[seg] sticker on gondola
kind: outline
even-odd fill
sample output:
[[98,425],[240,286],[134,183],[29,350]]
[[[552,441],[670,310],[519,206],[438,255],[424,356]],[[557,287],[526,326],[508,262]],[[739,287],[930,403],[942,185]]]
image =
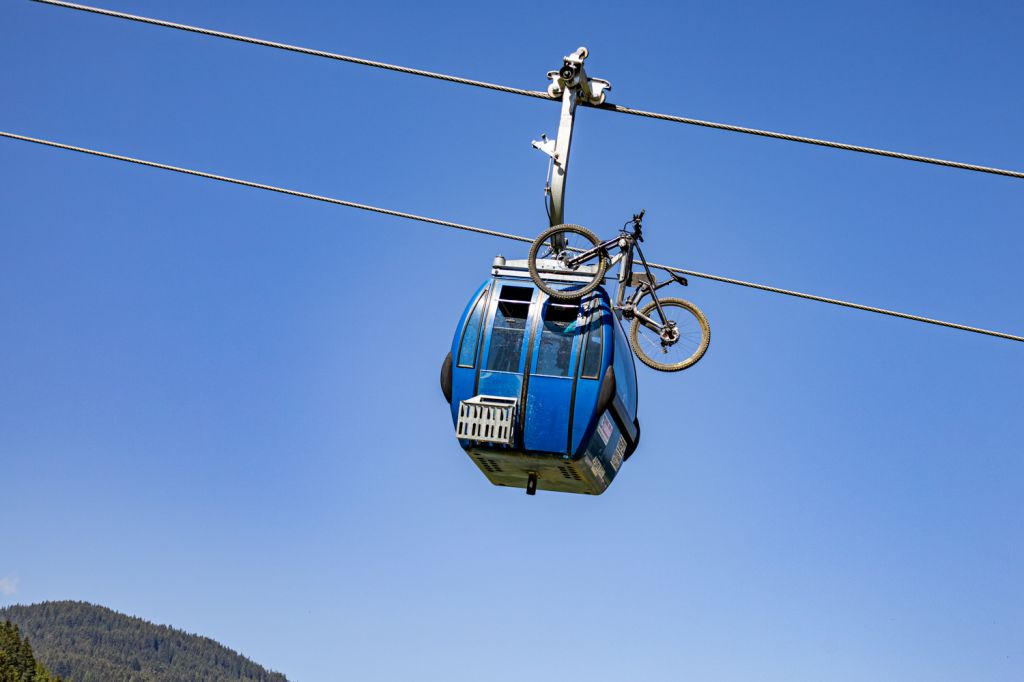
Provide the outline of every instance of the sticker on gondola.
[[598,432],[603,442],[607,445],[612,434],[613,430],[613,426],[607,414],[603,414],[598,425]]
[[626,446],[626,441],[624,437],[620,436],[612,458],[610,463],[614,471],[618,471],[624,458]]
[[606,473],[603,466],[599,460],[589,455],[586,456],[585,462],[589,467],[592,474],[596,477],[603,483],[606,481]]

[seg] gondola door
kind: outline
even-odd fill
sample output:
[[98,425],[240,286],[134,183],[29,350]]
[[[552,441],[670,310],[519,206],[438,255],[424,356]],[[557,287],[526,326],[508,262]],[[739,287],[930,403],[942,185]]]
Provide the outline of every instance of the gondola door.
[[584,326],[579,319],[580,303],[548,299],[540,308],[540,316],[535,333],[526,388],[524,442],[528,451],[570,454],[570,435],[572,431],[573,401],[581,333]]
[[[479,365],[476,395],[497,396],[518,399],[520,406],[516,421],[521,423],[521,413],[529,344],[534,326],[533,317],[534,301],[540,292],[530,286],[524,286],[498,281],[497,294],[492,300],[489,313],[483,352]],[[517,443],[521,445],[521,438],[516,438]],[[521,433],[521,427],[517,426],[516,431]]]

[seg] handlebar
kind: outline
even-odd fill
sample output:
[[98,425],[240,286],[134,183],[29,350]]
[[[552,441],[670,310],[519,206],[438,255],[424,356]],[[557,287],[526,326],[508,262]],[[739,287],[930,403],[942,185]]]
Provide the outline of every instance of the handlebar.
[[645,209],[641,209],[640,213],[634,215],[632,221],[634,225],[634,235],[638,242],[643,242],[642,231],[642,220],[645,213]]
[[633,226],[633,232],[632,236],[639,242],[643,242],[642,231],[642,220],[646,211],[642,208],[639,214],[634,214],[631,220],[625,222],[621,231],[623,235],[627,234],[627,227],[631,222]]

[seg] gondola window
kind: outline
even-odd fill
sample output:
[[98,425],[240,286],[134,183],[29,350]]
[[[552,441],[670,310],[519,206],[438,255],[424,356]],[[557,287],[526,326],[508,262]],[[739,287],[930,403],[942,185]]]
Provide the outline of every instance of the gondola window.
[[573,344],[577,334],[578,305],[557,304],[552,302],[547,305],[544,316],[537,367],[537,373],[543,375],[565,377],[569,376]]
[[475,363],[476,351],[480,328],[483,309],[487,295],[486,289],[480,296],[467,320],[458,358],[458,366],[463,367],[473,367]]
[[518,372],[523,348],[523,342],[533,289],[522,287],[503,286],[501,292],[495,315],[488,356],[487,369],[491,371]]

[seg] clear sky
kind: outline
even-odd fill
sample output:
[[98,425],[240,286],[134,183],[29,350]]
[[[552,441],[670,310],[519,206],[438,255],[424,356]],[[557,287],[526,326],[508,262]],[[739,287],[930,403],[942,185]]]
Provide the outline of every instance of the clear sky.
[[[0,604],[78,598],[210,636],[301,682],[336,680],[1020,680],[1024,675],[1024,345],[693,279],[686,293],[711,318],[712,347],[698,366],[670,376],[639,368],[642,445],[603,497],[524,493],[492,487],[458,447],[436,377],[458,316],[497,253],[523,258],[522,245],[0,139],[0,496],[7,514],[0,551]],[[610,100],[629,106],[1016,169],[1024,169],[1022,5],[1014,2],[714,3],[451,3],[101,0],[109,8],[534,89],[580,44],[590,47],[589,73],[613,82]],[[11,0],[0,8],[0,129],[525,234],[542,231],[545,159],[529,141],[557,129],[553,104]],[[606,234],[646,207],[646,252],[656,261],[1022,334],[1024,182],[581,109],[573,150],[566,218]]]

